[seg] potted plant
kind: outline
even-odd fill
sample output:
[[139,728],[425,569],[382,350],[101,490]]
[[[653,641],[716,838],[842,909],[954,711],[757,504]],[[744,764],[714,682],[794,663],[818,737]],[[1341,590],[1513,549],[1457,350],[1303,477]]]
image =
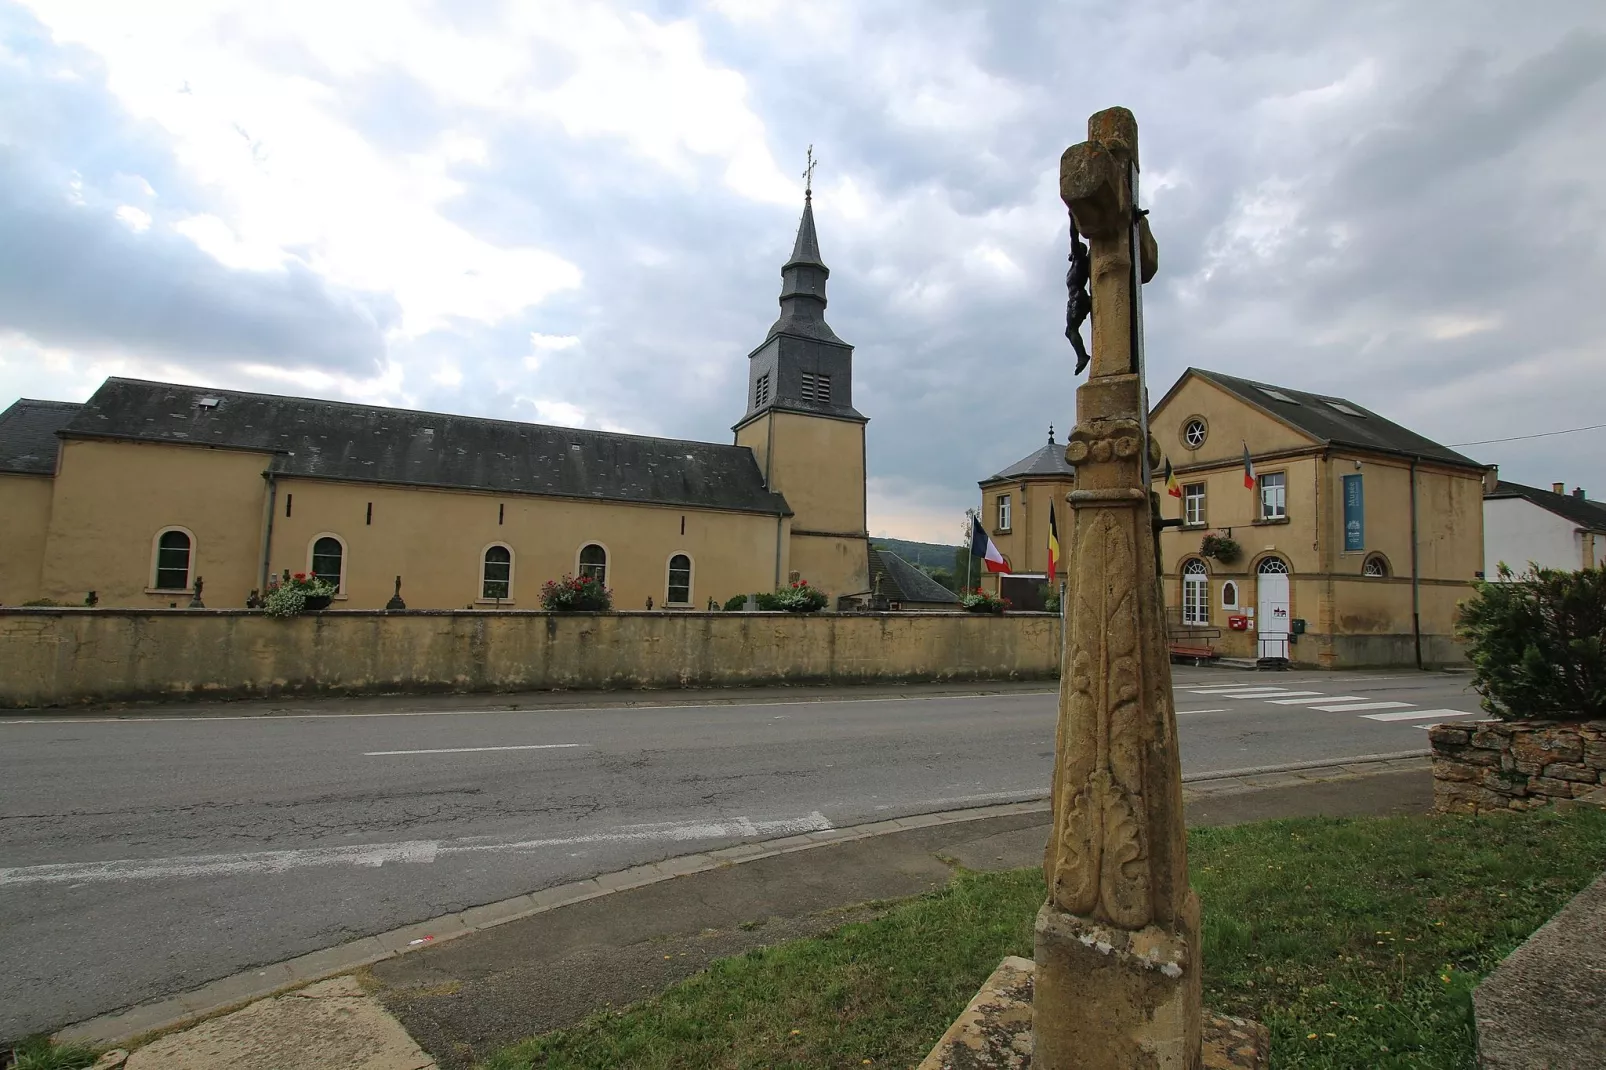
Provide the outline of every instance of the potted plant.
[[1241,548],[1237,542],[1228,536],[1215,533],[1204,535],[1201,545],[1200,552],[1203,557],[1217,560],[1224,564],[1232,564],[1241,557]]
[[540,598],[543,609],[554,612],[587,611],[606,611],[612,609],[612,592],[590,575],[573,577],[566,574],[558,580],[545,582],[540,591]]
[[305,573],[290,574],[287,569],[283,577],[270,579],[266,595],[261,599],[264,610],[268,615],[283,618],[293,617],[304,612],[314,612],[328,608],[337,588],[313,574]]
[[1012,604],[1009,599],[991,595],[979,587],[962,595],[960,601],[961,605],[967,612],[978,613],[1003,614]]
[[809,585],[807,580],[800,579],[786,587],[778,589],[773,596],[773,608],[795,613],[812,613],[824,608],[828,600],[826,593]]

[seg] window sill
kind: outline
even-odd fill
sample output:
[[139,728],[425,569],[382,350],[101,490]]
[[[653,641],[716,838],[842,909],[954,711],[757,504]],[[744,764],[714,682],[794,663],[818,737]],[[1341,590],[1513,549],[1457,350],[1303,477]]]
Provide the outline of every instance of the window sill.
[[992,530],[991,534],[996,535],[1008,535],[1012,534],[1012,528],[1004,527],[1006,528],[996,528]]
[[156,596],[193,595],[193,589],[189,588],[179,588],[173,589],[148,587],[144,589],[143,593]]
[[1255,526],[1262,526],[1285,525],[1290,523],[1290,518],[1286,516],[1280,517],[1269,517],[1257,518],[1251,523]]
[[1180,530],[1190,531],[1207,529],[1210,525],[1206,522],[1184,523],[1178,526]]
[[508,606],[515,605],[515,600],[510,598],[496,599],[495,598],[475,598],[475,604],[479,605]]

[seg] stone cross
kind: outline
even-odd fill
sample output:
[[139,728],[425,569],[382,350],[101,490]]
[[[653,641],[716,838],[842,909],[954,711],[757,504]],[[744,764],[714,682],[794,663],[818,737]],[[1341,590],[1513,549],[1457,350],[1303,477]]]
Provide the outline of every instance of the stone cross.
[[1036,919],[1033,1066],[1036,1070],[1094,1067],[1195,1070],[1202,1050],[1198,902],[1188,883],[1180,769],[1148,477],[1151,464],[1141,353],[1140,285],[1157,271],[1157,248],[1133,200],[1138,159],[1137,124],[1128,110],[1114,107],[1090,117],[1088,140],[1065,150],[1060,165],[1061,195],[1091,254],[1092,338],[1090,378],[1077,390],[1077,421],[1065,454],[1077,469],[1066,575],[1066,629],[1052,793],[1052,831],[1044,856],[1048,898]]

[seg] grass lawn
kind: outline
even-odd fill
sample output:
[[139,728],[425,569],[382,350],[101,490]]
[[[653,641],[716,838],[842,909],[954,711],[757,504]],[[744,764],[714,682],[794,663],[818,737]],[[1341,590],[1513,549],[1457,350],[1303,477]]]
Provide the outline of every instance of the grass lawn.
[[[1203,902],[1205,1004],[1215,1010],[1259,1019],[1271,1028],[1274,1067],[1467,1068],[1475,1066],[1470,992],[1478,980],[1606,866],[1606,812],[1582,811],[1567,815],[1543,812],[1482,817],[1280,821],[1190,832],[1191,879]],[[1032,955],[1032,921],[1044,895],[1040,872],[1024,870],[1001,874],[962,874],[947,889],[901,903],[876,920],[722,961],[652,999],[507,1048],[483,1068],[910,1067],[920,1060],[1005,954]]]

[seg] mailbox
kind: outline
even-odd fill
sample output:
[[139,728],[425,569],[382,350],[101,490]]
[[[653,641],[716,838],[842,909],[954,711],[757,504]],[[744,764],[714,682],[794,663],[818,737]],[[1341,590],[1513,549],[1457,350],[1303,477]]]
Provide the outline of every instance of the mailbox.
[[1232,614],[1227,617],[1229,629],[1237,631],[1246,631],[1248,628],[1249,620],[1246,615],[1236,614]]
[[1296,618],[1291,620],[1291,633],[1294,635],[1300,635],[1305,633],[1306,629],[1306,621],[1302,618]]

